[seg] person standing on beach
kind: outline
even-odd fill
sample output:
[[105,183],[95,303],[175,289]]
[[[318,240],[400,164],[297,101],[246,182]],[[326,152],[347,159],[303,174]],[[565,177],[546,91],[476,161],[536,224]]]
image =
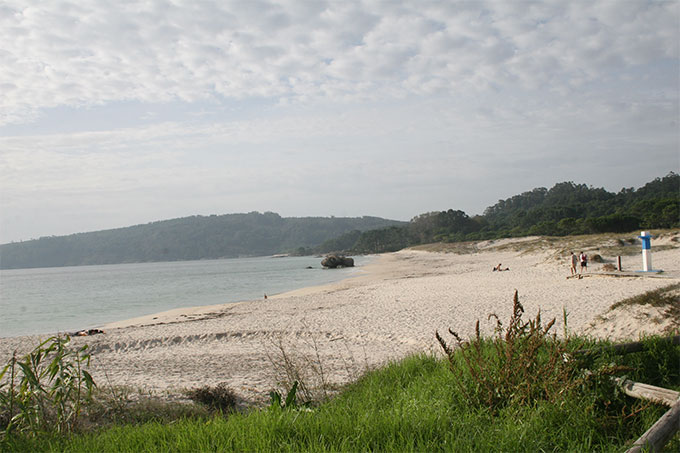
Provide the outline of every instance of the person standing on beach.
[[587,255],[583,252],[581,252],[580,257],[579,255],[581,270],[580,268],[581,273],[585,271],[587,272]]
[[579,261],[578,257],[575,255],[573,251],[569,253],[571,253],[571,265],[570,272],[571,270],[571,275],[576,275],[577,273],[577,265]]

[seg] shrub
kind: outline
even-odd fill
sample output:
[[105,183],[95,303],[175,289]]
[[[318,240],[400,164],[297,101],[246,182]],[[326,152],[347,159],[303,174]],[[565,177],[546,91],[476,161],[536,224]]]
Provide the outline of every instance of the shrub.
[[125,386],[104,386],[100,385],[86,404],[79,428],[84,431],[95,428],[127,424],[133,425],[151,422],[168,423],[178,419],[201,418],[206,418],[210,416],[210,408],[203,405],[171,400],[167,395],[159,395]]
[[547,400],[553,402],[561,395],[580,385],[579,379],[573,379],[578,371],[574,362],[565,360],[567,349],[566,341],[558,340],[555,334],[549,334],[556,319],[551,320],[544,328],[541,323],[540,310],[534,320],[525,321],[521,318],[524,310],[515,291],[513,302],[513,313],[505,330],[496,314],[489,316],[496,318],[495,338],[488,340],[481,337],[477,320],[475,337],[469,342],[463,341],[457,333],[448,329],[460,348],[455,350],[436,332],[436,337],[447,355],[450,368],[456,377],[455,382],[461,392],[470,403],[487,408],[494,414],[509,403],[528,404],[538,400]]
[[194,389],[187,392],[187,396],[193,401],[203,404],[214,410],[218,410],[222,412],[230,412],[235,410],[237,405],[237,400],[232,390],[227,387],[226,383],[221,383],[214,387],[206,386]]

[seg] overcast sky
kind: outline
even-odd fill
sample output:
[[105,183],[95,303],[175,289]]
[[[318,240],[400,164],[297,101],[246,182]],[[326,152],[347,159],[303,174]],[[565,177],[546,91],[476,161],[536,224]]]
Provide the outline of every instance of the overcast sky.
[[679,124],[679,82],[680,2],[676,1],[461,1],[199,1],[0,1],[0,243],[118,227],[177,217],[270,210],[285,216],[376,216],[404,220],[432,210],[461,209],[473,216],[501,199],[538,187],[552,187],[556,182],[573,181],[613,191],[642,185],[680,167]]

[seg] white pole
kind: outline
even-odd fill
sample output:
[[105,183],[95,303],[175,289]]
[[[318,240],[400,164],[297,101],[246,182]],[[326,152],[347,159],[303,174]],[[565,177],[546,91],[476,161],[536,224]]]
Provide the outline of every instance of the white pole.
[[643,267],[643,271],[647,272],[652,271],[651,248],[651,236],[647,232],[643,231],[639,237],[642,241],[642,253]]

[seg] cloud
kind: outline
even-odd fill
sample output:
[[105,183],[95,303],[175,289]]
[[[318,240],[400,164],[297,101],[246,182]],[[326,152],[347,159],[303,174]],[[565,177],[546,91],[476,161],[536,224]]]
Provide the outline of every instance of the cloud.
[[121,100],[160,102],[177,99],[189,102],[224,97],[228,98],[269,97],[301,101],[320,99],[334,102],[352,99],[380,99],[439,91],[454,96],[466,90],[514,86],[534,90],[549,85],[555,90],[572,91],[586,82],[611,77],[612,71],[620,72],[658,60],[678,57],[677,2],[495,2],[479,5],[470,3],[410,2],[167,2],[129,3],[86,1],[57,1],[31,6],[19,1],[9,1],[0,12],[0,100],[0,124],[32,120],[41,109],[62,105],[94,105]]
[[[568,179],[603,184],[610,190],[645,182],[678,166],[678,55],[680,4],[674,1],[411,2],[407,1],[182,1],[114,2],[62,0],[38,3],[7,0],[0,5],[0,156],[2,224],[7,238],[38,236],[39,225],[56,234],[184,215],[258,209],[279,211],[286,215],[372,214],[405,219],[431,209],[461,208],[474,214],[503,196]],[[67,218],[79,218],[87,224],[68,227]],[[50,221],[35,222],[37,212],[49,213]],[[640,162],[642,152],[655,158]]]
[[[122,189],[142,192],[150,187],[181,187],[189,195],[205,185],[234,193],[264,184],[281,188],[305,188],[332,194],[334,189],[323,185],[323,179],[336,177],[366,192],[436,184],[452,181],[474,183],[496,171],[511,172],[522,166],[532,167],[551,159],[564,171],[598,161],[597,151],[615,148],[620,159],[634,160],[638,152],[673,141],[673,127],[659,122],[658,118],[673,118],[673,103],[602,103],[576,97],[572,103],[553,104],[536,101],[523,112],[500,96],[487,108],[477,108],[475,115],[467,106],[451,107],[446,100],[423,100],[419,102],[359,105],[338,112],[281,108],[255,119],[208,122],[168,122],[102,131],[0,137],[0,171],[3,175],[4,202],[17,206],[22,202],[18,194],[30,193],[39,198],[61,191],[116,191]],[[611,156],[608,152],[594,168],[606,166]]]

